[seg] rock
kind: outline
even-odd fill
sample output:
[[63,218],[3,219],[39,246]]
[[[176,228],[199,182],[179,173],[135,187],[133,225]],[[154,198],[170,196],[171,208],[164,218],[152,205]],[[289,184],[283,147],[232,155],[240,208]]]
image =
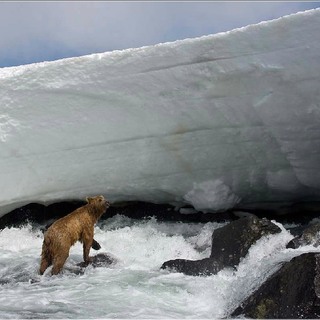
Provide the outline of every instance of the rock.
[[[117,261],[117,259],[110,254],[106,253],[100,253],[96,255],[92,257],[91,256],[92,260],[90,264],[90,265],[95,268],[98,267],[108,267],[111,265],[116,263]],[[84,268],[88,266],[89,265],[84,262],[82,262],[76,265],[80,267],[83,268]]]
[[84,204],[86,202],[80,201],[65,201],[51,204],[47,206],[37,203],[31,203],[16,209],[1,217],[0,220],[0,229],[7,227],[19,227],[22,225],[29,223],[43,224],[49,221],[53,222],[53,221],[66,215],[70,213]]
[[154,217],[159,221],[171,221],[194,222],[203,222],[203,223],[211,221],[220,222],[231,220],[234,218],[232,213],[228,211],[220,212],[206,213],[196,210],[192,207],[185,207],[178,210],[174,206],[167,204],[159,204],[151,203],[140,201],[132,201],[128,202],[117,203],[113,204],[108,210],[108,216],[102,216],[101,220],[102,219],[116,215],[116,214],[123,215],[136,219],[143,219],[147,218]]
[[86,201],[78,200],[75,200],[71,201],[65,201],[53,203],[47,206],[46,209],[46,214],[49,219],[57,219],[61,218],[77,209],[82,206],[86,204]]
[[212,245],[211,254],[209,258],[194,261],[181,259],[171,260],[164,263],[161,267],[163,269],[167,268],[190,275],[206,275],[215,274],[226,267],[234,267],[239,264],[241,258],[242,258],[247,254],[250,247],[260,238],[265,235],[277,233],[281,231],[281,229],[267,219],[259,219],[253,216],[249,216],[232,222],[225,226],[214,231],[212,237]]
[[219,265],[218,265],[214,259],[208,258],[204,258],[206,259],[198,260],[193,260],[177,259],[168,261],[164,263],[161,267],[161,269],[169,269],[176,272],[181,272],[187,275],[198,276],[206,276],[218,273],[221,270]]
[[320,223],[310,223],[302,232],[302,234],[296,237],[289,242],[286,247],[295,249],[301,246],[314,244],[313,245],[316,247],[320,245]]
[[[89,265],[93,267],[94,268],[100,267],[104,267],[106,268],[111,267],[118,262],[118,259],[111,254],[107,253],[100,253],[95,256],[91,257],[93,261],[89,264],[84,263],[86,262],[82,262],[72,266],[68,265],[64,267],[63,271],[64,275],[68,275],[72,274],[79,275],[83,275],[85,272],[85,268],[89,266]],[[39,275],[35,278],[30,278],[30,276],[26,275],[22,280],[28,281],[31,284],[40,282],[40,280],[42,276]],[[12,276],[10,279],[0,279],[0,285],[8,283],[12,281],[12,280]],[[16,280],[16,276],[13,280]],[[20,279],[17,280],[21,281]],[[60,276],[62,275],[57,275]]]
[[[200,222],[204,223],[209,221],[220,222],[229,221],[234,219],[234,215],[230,211],[211,213],[198,212],[193,207],[186,207],[178,209],[171,205],[167,204],[157,204],[139,201],[133,201],[129,202],[114,203],[108,210],[108,214],[103,215],[100,220],[102,221],[118,214],[127,216],[134,219],[144,219],[154,217],[159,221],[171,221],[194,222]],[[86,202],[78,200],[72,200],[68,201],[65,201],[53,203],[47,206],[36,203],[31,203],[10,212],[0,218],[0,230],[11,226],[19,227],[28,223],[33,223],[43,225],[41,229],[43,232],[56,220],[70,213],[76,209],[84,205]]]
[[16,209],[0,218],[0,229],[4,229],[6,227],[19,227],[29,222],[42,222],[44,221],[46,217],[45,212],[46,208],[44,205],[36,203],[31,203],[29,204],[24,206]]
[[267,217],[271,220],[276,220],[283,224],[288,223],[292,223],[307,224],[311,220],[319,216],[320,208],[320,202],[318,201],[289,202],[284,202],[279,201],[275,202],[265,202],[246,204],[238,204],[231,210],[236,216],[239,211],[253,214],[260,218]]
[[245,218],[234,221],[227,225],[214,231],[212,237],[212,241],[211,258],[217,261],[221,267],[221,269],[225,267],[232,267],[239,264],[241,258],[245,257],[252,245],[263,236],[270,234],[280,233],[281,229],[266,218],[260,219],[253,216],[250,216]]
[[256,291],[243,302],[230,316],[235,317],[242,315],[246,317],[263,319],[276,318],[287,318],[291,319],[302,318],[320,318],[320,253],[306,253],[292,259],[291,261],[287,262],[273,275]]

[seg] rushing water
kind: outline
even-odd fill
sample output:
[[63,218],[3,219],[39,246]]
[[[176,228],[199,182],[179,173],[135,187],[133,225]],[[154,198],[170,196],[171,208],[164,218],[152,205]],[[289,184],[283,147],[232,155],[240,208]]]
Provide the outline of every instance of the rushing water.
[[[30,227],[3,229],[0,234],[0,318],[184,318],[225,318],[251,291],[255,289],[280,266],[279,262],[288,260],[302,252],[313,251],[314,247],[304,247],[298,250],[285,249],[285,245],[293,237],[280,224],[282,233],[260,239],[250,250],[248,255],[242,260],[237,270],[225,269],[215,275],[208,277],[194,277],[159,269],[164,261],[177,258],[200,259],[209,256],[212,231],[224,224],[210,223],[203,224],[158,222],[154,219],[139,221],[120,216],[116,216],[98,225],[95,229],[95,238],[101,245],[101,252],[109,252],[117,259],[116,263],[107,268],[94,268],[89,266],[81,276],[73,272],[75,265],[82,260],[82,247],[78,243],[71,249],[69,258],[61,275],[50,277],[47,271],[43,277],[38,275],[41,247],[43,238],[42,231]],[[92,250],[91,255],[97,253]]]

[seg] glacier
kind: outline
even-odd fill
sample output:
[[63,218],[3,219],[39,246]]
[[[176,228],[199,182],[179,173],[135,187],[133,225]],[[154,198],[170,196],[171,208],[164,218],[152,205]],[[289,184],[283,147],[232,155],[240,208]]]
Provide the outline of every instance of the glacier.
[[218,34],[151,46],[96,54],[28,65],[0,69],[0,216],[19,206],[32,202],[48,203],[60,200],[82,199],[87,195],[103,194],[113,202],[136,200],[182,205],[191,204],[198,210],[220,211],[239,205],[254,203],[258,206],[268,202],[320,200],[320,43],[319,39],[320,21],[320,9],[315,9]]

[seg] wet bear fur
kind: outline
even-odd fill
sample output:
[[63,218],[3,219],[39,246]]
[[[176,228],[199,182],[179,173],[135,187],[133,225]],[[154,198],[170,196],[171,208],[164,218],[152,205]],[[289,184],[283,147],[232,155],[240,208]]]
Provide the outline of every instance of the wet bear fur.
[[85,264],[90,264],[89,252],[93,243],[94,231],[94,225],[111,204],[102,196],[96,196],[94,197],[86,197],[87,204],[77,209],[71,213],[53,223],[44,234],[44,239],[42,248],[40,268],[39,272],[42,275],[49,266],[53,265],[51,273],[53,275],[58,274],[62,269],[69,255],[70,248],[79,240],[83,245],[83,259]]

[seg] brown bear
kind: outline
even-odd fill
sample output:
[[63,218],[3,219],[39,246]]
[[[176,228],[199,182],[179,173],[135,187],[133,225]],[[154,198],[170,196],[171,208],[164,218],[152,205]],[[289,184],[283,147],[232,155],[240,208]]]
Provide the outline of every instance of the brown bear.
[[49,266],[54,265],[51,272],[54,276],[59,273],[68,257],[70,248],[79,240],[83,245],[83,258],[86,265],[90,263],[89,252],[93,242],[94,230],[94,226],[105,211],[109,208],[110,204],[102,195],[94,197],[87,197],[86,199],[88,203],[72,212],[64,217],[59,219],[52,224],[45,233],[42,248],[40,269],[39,271],[41,276]]

